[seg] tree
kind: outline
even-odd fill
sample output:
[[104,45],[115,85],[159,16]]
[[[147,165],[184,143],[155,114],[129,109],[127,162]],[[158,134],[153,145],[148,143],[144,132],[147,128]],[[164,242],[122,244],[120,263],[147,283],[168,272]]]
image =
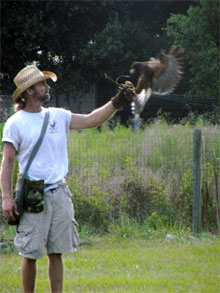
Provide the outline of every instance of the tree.
[[166,32],[162,30],[170,13],[179,11],[184,12],[189,5],[186,1],[138,1],[101,1],[1,1],[1,72],[9,74],[10,79],[3,82],[1,86],[11,93],[14,88],[12,80],[16,73],[28,63],[37,62],[42,70],[50,70],[57,73],[59,82],[53,85],[53,89],[58,93],[62,92],[73,93],[92,82],[96,82],[103,78],[105,71],[114,78],[121,74],[128,74],[131,63],[135,60],[145,61],[159,52],[161,48],[168,49],[171,43],[166,36]]
[[182,14],[174,14],[168,19],[166,29],[168,36],[174,40],[176,45],[183,47],[185,50],[185,55],[189,64],[190,76],[190,91],[187,93],[202,97],[212,97],[218,99],[219,97],[219,85],[220,87],[219,78],[219,1],[214,1],[198,0],[196,6],[190,6],[186,15]]
[[[15,74],[23,67],[27,64],[35,61],[40,65],[41,69],[54,70],[57,74],[60,81],[55,87],[57,91],[71,91],[74,79],[76,78],[75,74],[79,67],[80,51],[83,46],[88,43],[91,38],[91,34],[99,28],[108,17],[108,10],[105,10],[102,3],[98,7],[94,1],[84,3],[80,2],[58,1],[6,1],[1,3],[1,40],[2,44],[1,49],[1,72],[10,74],[9,83],[4,85],[11,90],[10,85]],[[96,18],[93,17],[96,12]]]

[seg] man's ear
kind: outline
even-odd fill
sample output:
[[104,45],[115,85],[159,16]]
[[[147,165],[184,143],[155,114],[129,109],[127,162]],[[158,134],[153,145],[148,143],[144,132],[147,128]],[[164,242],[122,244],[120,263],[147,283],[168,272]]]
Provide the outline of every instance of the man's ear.
[[29,88],[25,91],[27,95],[32,95],[33,93],[33,88],[31,87]]

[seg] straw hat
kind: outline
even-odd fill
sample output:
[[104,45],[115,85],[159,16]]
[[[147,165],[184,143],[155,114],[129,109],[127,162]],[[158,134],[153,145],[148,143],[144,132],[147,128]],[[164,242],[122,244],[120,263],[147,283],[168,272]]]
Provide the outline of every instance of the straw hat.
[[14,79],[14,82],[17,88],[14,92],[12,96],[14,102],[17,102],[17,100],[23,92],[29,88],[30,87],[39,82],[48,79],[52,79],[55,83],[57,79],[57,75],[52,72],[45,71],[41,71],[34,65],[29,65],[23,69],[18,73]]

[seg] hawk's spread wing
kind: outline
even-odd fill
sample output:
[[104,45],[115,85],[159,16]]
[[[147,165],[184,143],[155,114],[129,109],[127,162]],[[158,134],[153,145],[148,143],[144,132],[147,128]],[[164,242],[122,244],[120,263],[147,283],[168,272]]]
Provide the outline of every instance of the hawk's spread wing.
[[[153,78],[153,87],[152,92],[155,94],[161,95],[165,95],[170,93],[174,90],[181,78],[183,73],[183,62],[182,51],[178,48],[171,47],[169,54],[166,56],[167,60],[167,65],[162,68],[160,73],[155,75]],[[149,66],[151,66],[150,63]]]
[[145,105],[151,94],[148,90],[149,88],[152,93],[159,95],[165,95],[170,93],[174,90],[181,78],[183,73],[183,63],[184,59],[182,55],[182,51],[180,48],[176,48],[172,46],[168,54],[163,51],[161,53],[159,59],[155,59],[145,62],[134,62],[131,67],[131,73],[135,73],[138,75],[138,79],[137,84],[135,90],[137,96],[135,104],[135,111],[133,112],[140,113],[143,111]]

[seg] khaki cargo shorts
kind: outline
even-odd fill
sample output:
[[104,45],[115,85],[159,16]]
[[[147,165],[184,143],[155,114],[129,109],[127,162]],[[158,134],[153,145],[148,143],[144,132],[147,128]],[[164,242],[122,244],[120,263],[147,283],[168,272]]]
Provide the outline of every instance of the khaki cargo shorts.
[[79,239],[76,227],[77,224],[74,218],[74,209],[71,198],[71,194],[68,188],[65,184],[63,184],[53,191],[49,191],[45,192],[44,211],[37,213],[31,213],[25,212],[21,217],[14,242],[16,247],[19,251],[19,255],[26,257],[26,258],[37,259],[41,258],[46,251],[48,253],[46,254],[59,253],[59,254],[73,252],[79,244]]

